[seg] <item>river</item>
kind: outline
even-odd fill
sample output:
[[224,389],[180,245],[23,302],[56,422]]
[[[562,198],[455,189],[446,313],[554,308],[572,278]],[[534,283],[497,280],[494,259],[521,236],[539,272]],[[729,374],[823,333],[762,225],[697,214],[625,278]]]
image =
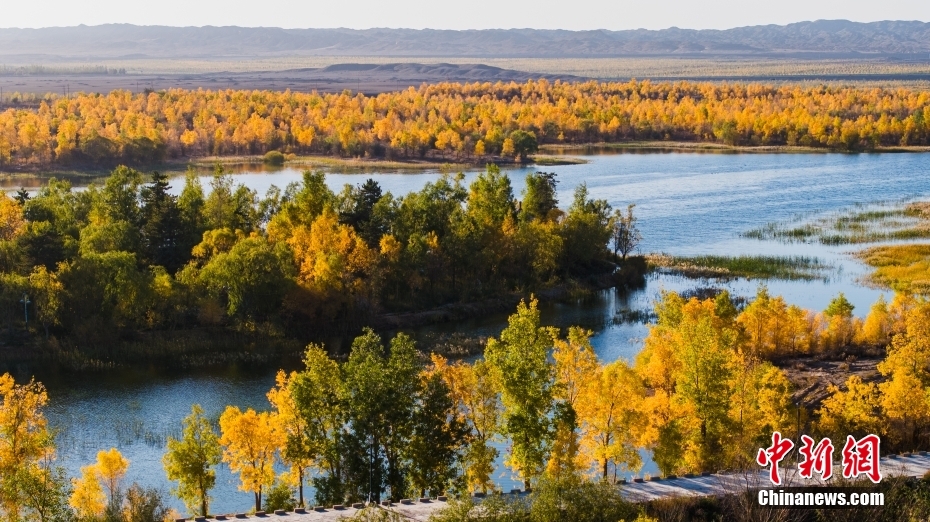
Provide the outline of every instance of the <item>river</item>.
[[[923,154],[820,154],[616,153],[588,151],[582,156],[588,163],[541,168],[558,174],[560,204],[566,207],[576,186],[586,182],[591,195],[620,208],[634,202],[643,240],[639,250],[677,255],[713,254],[807,254],[832,263],[835,268],[824,281],[767,281],[770,292],[803,307],[820,310],[841,290],[856,307],[855,314],[863,315],[882,292],[857,283],[865,268],[849,256],[850,247],[830,247],[806,244],[794,245],[743,238],[740,234],[765,224],[840,210],[853,205],[924,198],[930,194],[930,163]],[[127,480],[170,490],[161,465],[165,437],[180,432],[180,423],[194,402],[202,405],[209,417],[216,418],[226,405],[267,409],[265,394],[274,383],[274,368],[255,369],[238,367],[171,375],[146,370],[75,377],[39,375],[47,384],[50,397],[49,420],[58,431],[59,458],[73,476],[101,450],[116,446],[131,462]],[[759,283],[742,279],[717,283],[658,273],[649,277],[645,289],[628,294],[609,290],[578,303],[548,303],[541,306],[544,322],[562,327],[577,324],[594,330],[593,345],[601,360],[634,359],[648,330],[643,323],[626,321],[622,312],[648,310],[662,289],[685,291],[714,284],[729,288],[731,293],[750,297]],[[346,184],[362,184],[370,176],[396,195],[417,189],[439,177],[439,172],[329,174],[326,181],[336,191]],[[237,491],[237,478],[221,465],[213,495],[213,512],[245,511],[252,503],[251,495]],[[497,335],[506,323],[506,313],[495,316],[423,328],[415,334],[458,331],[471,335]],[[272,184],[282,187],[301,178],[298,170],[286,169],[272,172],[237,172],[236,179],[263,194]],[[525,174],[536,168],[509,169],[518,198]],[[496,480],[504,490],[518,485],[508,471],[500,467]],[[646,465],[641,473],[657,471],[646,454]],[[174,179],[176,193],[183,180]],[[470,181],[477,173],[467,172]]]

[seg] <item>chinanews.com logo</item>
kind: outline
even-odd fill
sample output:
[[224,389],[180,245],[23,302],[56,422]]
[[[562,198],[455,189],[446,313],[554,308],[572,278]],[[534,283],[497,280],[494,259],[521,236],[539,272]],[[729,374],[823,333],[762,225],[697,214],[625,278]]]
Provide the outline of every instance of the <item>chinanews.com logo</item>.
[[[760,506],[807,507],[816,508],[875,506],[884,505],[884,493],[861,487],[784,487],[776,489],[759,489],[758,502]],[[852,480],[867,477],[873,484],[879,484],[882,479],[880,464],[880,437],[870,434],[858,439],[849,434],[841,451],[841,474],[844,479]],[[802,435],[796,474],[797,479],[815,480],[826,485],[834,476],[834,446],[830,438],[823,438],[819,442],[806,435]],[[773,486],[785,486],[779,464],[795,449],[795,442],[785,438],[778,432],[773,432],[771,446],[759,449],[755,462],[763,467],[769,467],[769,479]]]

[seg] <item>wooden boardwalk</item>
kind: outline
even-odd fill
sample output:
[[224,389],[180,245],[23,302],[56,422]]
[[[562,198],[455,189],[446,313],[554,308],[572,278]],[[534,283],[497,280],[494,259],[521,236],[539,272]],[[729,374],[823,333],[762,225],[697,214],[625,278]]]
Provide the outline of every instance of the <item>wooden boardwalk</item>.
[[[695,476],[643,480],[620,485],[622,495],[632,502],[642,502],[666,498],[696,496],[709,496],[735,493],[754,488],[773,488],[769,478],[769,471],[761,468],[757,471],[710,474]],[[216,518],[220,520],[247,520],[253,522],[264,520],[279,520],[283,522],[318,522],[351,519],[364,508],[358,503],[355,507],[340,507],[312,510],[302,513],[289,512],[277,514],[249,515],[230,515]],[[880,460],[880,469],[883,477],[923,477],[930,469],[930,455],[926,452],[896,456],[888,456]],[[387,505],[380,505],[376,508],[395,512],[407,521],[427,522],[431,515],[447,506],[447,501],[442,497],[439,499],[427,499],[404,501]],[[797,467],[782,468],[784,487],[797,486],[822,486],[834,481],[804,480],[797,476]],[[841,476],[841,464],[834,463],[834,476]],[[527,495],[524,492],[511,494]]]

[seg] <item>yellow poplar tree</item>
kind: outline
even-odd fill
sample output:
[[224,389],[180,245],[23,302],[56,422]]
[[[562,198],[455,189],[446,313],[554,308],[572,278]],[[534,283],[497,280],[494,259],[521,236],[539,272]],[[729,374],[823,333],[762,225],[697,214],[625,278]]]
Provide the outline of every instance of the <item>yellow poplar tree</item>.
[[883,345],[889,341],[893,326],[893,319],[887,302],[882,294],[872,306],[864,322],[861,330],[856,337],[855,342],[860,344]]
[[72,479],[73,492],[69,500],[69,504],[80,519],[95,519],[101,517],[104,513],[106,505],[107,499],[106,495],[101,486],[97,476],[97,466],[92,464],[81,468],[81,477],[76,479]]
[[878,371],[889,380],[879,385],[882,395],[882,406],[886,417],[895,429],[890,430],[895,441],[909,445],[908,449],[914,449],[927,434],[927,428],[930,423],[930,407],[927,396],[927,388],[930,383],[930,304],[923,301],[906,313],[906,331],[902,334],[895,335],[889,347],[886,359],[878,365]]
[[81,478],[72,479],[73,490],[69,503],[79,516],[83,518],[96,518],[103,514],[108,504],[113,505],[121,498],[122,482],[128,469],[129,463],[115,447],[109,450],[97,452],[97,462],[81,468]]
[[553,357],[555,364],[555,385],[553,389],[553,397],[557,400],[556,411],[555,436],[546,471],[550,476],[557,477],[575,474],[585,467],[578,457],[579,444],[578,435],[578,406],[585,384],[593,380],[598,371],[598,361],[590,342],[591,331],[576,327],[570,327],[567,339],[555,339],[554,344]]
[[10,374],[1,374],[0,379],[0,513],[12,520],[19,520],[24,506],[29,506],[28,496],[24,490],[24,482],[38,476],[43,470],[41,466],[43,462],[49,463],[54,457],[53,437],[49,431],[43,410],[47,403],[47,395],[43,384],[33,382],[23,385],[17,385]]
[[853,375],[846,381],[844,390],[830,384],[827,389],[829,395],[823,402],[821,407],[818,411],[818,428],[821,432],[830,436],[835,440],[844,440],[847,435],[853,435],[859,437],[869,433],[884,435],[884,416],[881,409],[882,400],[880,390],[876,384],[863,382],[861,377]]
[[645,390],[638,375],[622,360],[618,360],[597,368],[582,384],[581,391],[577,404],[578,419],[581,431],[580,450],[587,466],[596,465],[594,471],[603,480],[607,480],[612,465],[615,479],[618,471],[624,470],[637,472],[642,464],[637,448],[646,420],[642,410]]
[[273,420],[281,434],[284,442],[281,452],[281,457],[290,468],[291,481],[297,484],[299,493],[298,505],[305,506],[303,490],[305,479],[305,474],[308,468],[313,465],[313,456],[315,449],[307,436],[309,429],[307,425],[308,419],[301,414],[295,401],[291,389],[291,383],[296,377],[297,373],[293,372],[289,375],[280,370],[276,376],[276,386],[269,391],[267,396],[275,411]]
[[431,372],[438,373],[449,388],[451,397],[456,405],[456,414],[469,431],[468,440],[463,461],[465,476],[470,490],[487,492],[493,488],[491,477],[494,471],[494,462],[498,455],[498,450],[490,445],[500,428],[502,409],[497,388],[487,364],[480,360],[472,364],[460,361],[450,365],[442,356],[433,354]]
[[11,198],[4,193],[0,193],[0,240],[7,241],[13,240],[23,232],[25,228],[25,222],[23,216],[22,206],[15,200]]
[[282,443],[281,431],[277,429],[269,412],[258,413],[251,409],[242,412],[238,407],[228,406],[220,418],[221,437],[220,444],[224,447],[223,461],[227,463],[232,471],[240,475],[240,490],[254,493],[256,511],[261,509],[263,487],[273,485],[275,477],[274,466],[277,452]]
[[98,452],[95,470],[99,481],[106,491],[111,503],[117,499],[122,489],[122,482],[128,469],[129,463],[116,448],[111,448],[110,450]]

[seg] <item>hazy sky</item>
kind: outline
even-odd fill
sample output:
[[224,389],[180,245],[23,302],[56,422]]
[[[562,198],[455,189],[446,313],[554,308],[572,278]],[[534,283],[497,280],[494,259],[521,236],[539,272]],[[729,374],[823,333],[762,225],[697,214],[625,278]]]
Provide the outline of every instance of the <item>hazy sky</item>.
[[820,19],[846,19],[865,22],[880,20],[913,20],[930,21],[930,0],[784,0],[763,2],[740,0],[560,0],[515,1],[511,0],[272,0],[255,1],[233,0],[161,0],[157,2],[132,0],[43,0],[39,3],[17,0],[4,0],[0,8],[0,27],[38,27],[130,23],[144,25],[198,26],[207,25],[270,26],[293,28],[326,27],[370,28],[381,27],[472,29],[524,27],[574,29],[657,29],[671,27],[721,29],[745,25],[778,24]]

